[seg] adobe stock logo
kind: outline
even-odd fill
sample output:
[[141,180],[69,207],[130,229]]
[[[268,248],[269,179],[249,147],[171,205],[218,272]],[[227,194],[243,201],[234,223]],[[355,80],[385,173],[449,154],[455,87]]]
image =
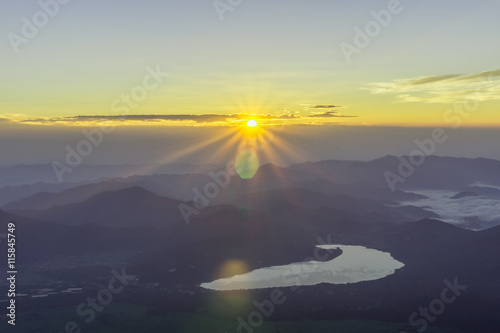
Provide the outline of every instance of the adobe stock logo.
[[339,46],[347,63],[351,63],[353,54],[360,54],[362,50],[369,46],[374,38],[378,37],[384,28],[386,28],[391,24],[393,17],[401,13],[404,9],[400,0],[388,0],[387,8],[379,11],[371,10],[370,15],[374,18],[364,25],[364,30],[357,26],[354,29],[355,35],[353,39],[353,45],[346,42],[339,43]]
[[77,321],[73,319],[67,322],[64,326],[64,329],[59,333],[79,333],[84,332],[85,325],[89,325],[94,321],[98,314],[103,312],[106,306],[110,305],[114,299],[115,296],[123,292],[123,291],[132,281],[136,281],[136,276],[128,275],[123,266],[121,273],[114,269],[110,272],[114,275],[110,279],[107,286],[97,292],[96,297],[87,297],[85,301],[80,303],[76,308],[75,311],[81,318]]
[[191,215],[197,215],[205,208],[210,205],[211,200],[215,199],[221,192],[225,188],[231,183],[231,177],[237,175],[236,166],[236,161],[232,160],[226,164],[226,169],[217,173],[211,172],[209,174],[213,181],[206,184],[203,188],[203,192],[196,187],[193,188],[194,197],[193,197],[191,206],[183,202],[178,206],[180,212],[187,226],[191,223]]
[[50,19],[55,17],[59,13],[61,6],[59,6],[68,4],[71,0],[41,0],[37,3],[41,9],[32,15],[31,20],[25,16],[21,18],[22,23],[21,34],[17,34],[13,32],[8,33],[7,37],[13,50],[17,55],[20,51],[20,46],[28,44],[30,40],[34,39],[38,35],[39,31],[49,23]]
[[439,144],[443,144],[447,141],[449,137],[443,129],[439,128],[436,128],[432,130],[430,137],[422,140],[417,139],[414,141],[418,149],[411,152],[407,160],[402,156],[398,156],[399,164],[397,169],[398,173],[396,174],[390,171],[385,171],[384,174],[385,179],[391,191],[395,193],[398,183],[403,183],[416,172],[416,168],[420,167],[425,163],[426,157],[433,155],[436,151]]
[[[465,285],[460,285],[458,282],[458,278],[454,277],[453,283],[446,279],[442,282],[447,286],[441,290],[440,297],[431,300],[428,307],[419,307],[418,312],[412,313],[409,317],[409,324],[413,326],[418,327],[417,332],[423,333],[428,328],[428,324],[436,321],[438,316],[439,316],[445,312],[447,306],[456,301],[456,300],[468,287]],[[400,333],[409,333],[404,331]]]
[[220,20],[223,21],[225,20],[225,14],[228,12],[233,12],[236,7],[240,6],[243,2],[243,0],[224,0],[226,1],[219,0],[215,0],[214,2],[213,0],[213,5],[218,15]]
[[[75,148],[69,145],[65,146],[66,152],[65,163],[54,161],[51,165],[54,172],[59,182],[63,182],[65,173],[71,173],[84,162],[85,158],[91,155],[95,147],[99,146],[104,142],[105,135],[115,131],[115,126],[112,121],[110,126],[100,126],[89,130],[85,129],[80,132],[86,137],[77,143]],[[128,94],[123,94],[112,102],[111,109],[115,114],[111,119],[117,121],[125,119],[132,109],[136,109],[154,90],[158,88],[165,78],[169,76],[169,72],[162,72],[160,65],[157,64],[154,69],[150,66],[145,67],[146,73],[142,80],[142,84],[136,85],[130,90]]]

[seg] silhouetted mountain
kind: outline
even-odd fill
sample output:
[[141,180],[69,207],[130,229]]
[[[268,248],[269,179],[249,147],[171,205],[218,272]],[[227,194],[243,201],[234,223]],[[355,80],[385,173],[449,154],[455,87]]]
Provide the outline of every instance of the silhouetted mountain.
[[113,181],[105,181],[94,184],[94,183],[77,186],[55,193],[41,192],[17,201],[12,202],[4,206],[3,209],[14,211],[15,210],[43,210],[58,206],[81,202],[89,198],[94,195],[104,191],[116,190],[130,187],[129,185],[121,182],[112,180]]
[[[406,178],[404,183],[399,183],[395,192],[390,190],[384,175],[387,171],[397,174],[400,160],[393,156],[388,156],[368,162],[350,161],[325,161],[299,164],[284,168],[269,164],[261,166],[252,179],[244,180],[237,175],[232,177],[230,183],[223,191],[222,198],[248,193],[280,189],[301,188],[329,195],[343,194],[361,198],[387,202],[416,200],[423,197],[417,194],[405,192],[400,189],[448,189],[467,191],[471,184],[480,183],[499,185],[500,181],[497,170],[500,166],[500,161],[481,159],[464,159],[428,156],[423,164],[415,169],[411,176]],[[31,197],[11,203],[2,208],[11,210],[44,209],[57,205],[81,202],[104,190],[116,190],[137,185],[159,195],[185,200],[192,200],[195,195],[193,189],[203,190],[204,186],[215,181],[210,176],[202,174],[169,175],[156,174],[154,175],[139,175],[75,187],[59,193],[40,193]],[[481,193],[495,189],[481,188],[480,190],[470,189],[470,191]],[[215,173],[221,169],[214,169]]]
[[[282,189],[301,188],[328,195],[343,194],[361,198],[371,199],[389,202],[409,200],[414,200],[425,197],[417,194],[404,192],[400,190],[392,192],[385,183],[382,187],[373,186],[369,181],[358,181],[348,184],[344,181],[332,181],[327,173],[319,171],[312,163],[306,163],[299,170],[295,170],[294,166],[288,168],[284,168],[269,164],[264,165],[260,168],[252,179],[243,180],[237,175],[231,178],[231,182],[223,191],[221,197],[223,202],[237,195],[255,192]],[[336,166],[344,166],[350,162],[338,161],[327,161]]]
[[[64,225],[52,222],[41,221],[23,216],[13,214],[0,210],[0,226],[2,231],[6,231],[9,222],[14,221],[15,225],[16,245],[16,251],[19,264],[26,264],[38,260],[50,261],[55,256],[76,257],[80,258],[89,253],[95,253],[125,251],[138,251],[146,249],[160,242],[165,238],[165,234],[160,230],[146,227],[113,229],[90,224],[75,226]],[[1,241],[0,246],[2,253],[7,253],[7,241]],[[7,262],[6,260],[0,262],[2,268]]]
[[[70,182],[74,183],[94,181],[105,179],[122,177],[128,177],[136,175],[171,174],[207,173],[213,170],[221,169],[221,167],[213,164],[202,165],[186,164],[146,164],[144,165],[81,165],[76,168],[70,173],[63,174],[63,182]],[[33,184],[39,182],[52,183],[56,184],[60,182],[51,164],[39,164],[37,165],[28,165],[0,166],[0,187],[9,186],[18,186],[28,184]]]
[[0,207],[1,207],[9,203],[17,201],[34,195],[38,195],[44,193],[57,193],[65,190],[71,188],[76,187],[82,185],[82,183],[50,183],[38,182],[31,185],[7,186],[0,188]]
[[425,196],[413,193],[407,192],[397,189],[393,192],[388,187],[375,187],[367,182],[363,182],[348,184],[337,183],[332,181],[318,178],[314,180],[301,183],[297,187],[308,189],[313,191],[330,195],[344,194],[359,198],[369,199],[388,202],[417,200],[425,198]]
[[[431,156],[427,156],[423,164],[415,167],[410,177],[406,177],[406,181],[398,187],[403,188],[454,189],[460,187],[465,187],[479,181],[487,184],[500,185],[500,176],[497,172],[500,168],[500,161],[481,158],[474,159]],[[394,156],[388,156],[367,162],[351,161],[326,161],[293,165],[288,168],[304,173],[315,174],[320,178],[342,183],[352,183],[367,182],[376,187],[388,187],[384,174],[388,171],[397,175],[401,162],[399,158]],[[402,156],[404,160],[409,161],[409,156]]]
[[[20,232],[19,237],[28,243],[32,260],[50,259],[63,253],[77,256],[108,251],[133,250],[136,254],[129,262],[127,272],[137,275],[142,284],[158,284],[169,291],[158,296],[157,305],[168,306],[177,290],[190,290],[196,297],[191,299],[186,311],[194,311],[207,300],[196,285],[226,276],[232,271],[222,269],[229,263],[239,262],[244,271],[305,260],[313,254],[319,237],[330,243],[360,245],[388,252],[406,266],[384,279],[351,285],[335,285],[323,284],[311,287],[305,287],[277,309],[274,315],[281,320],[290,319],[302,313],[304,308],[314,308],[316,319],[331,319],[332,313],[341,318],[351,314],[379,320],[406,320],[412,312],[440,295],[444,278],[453,281],[456,277],[460,283],[469,286],[458,302],[453,304],[455,313],[468,313],[472,307],[484,309],[475,318],[463,317],[469,324],[474,321],[494,322],[496,317],[488,308],[498,308],[500,293],[496,287],[500,275],[500,264],[495,259],[500,249],[500,227],[478,232],[468,231],[434,219],[425,219],[404,224],[374,223],[369,217],[343,212],[323,205],[326,196],[296,188],[283,196],[283,209],[270,212],[258,212],[226,205],[207,207],[188,225],[183,223],[175,224],[168,230],[144,228],[108,228],[95,225],[81,225],[73,226],[32,220],[0,211],[0,220],[16,219]],[[101,193],[83,203],[90,209],[103,208],[92,205],[93,200],[113,206],[117,198],[134,208],[136,200],[144,197],[149,203],[159,200],[164,204],[164,199],[142,189],[131,188],[125,190]],[[274,196],[280,197],[280,191],[269,191],[262,194],[248,194],[248,200],[263,205]],[[83,278],[80,272],[71,267],[57,272],[57,276],[65,276],[70,280]],[[131,297],[145,297],[147,290],[133,289]],[[344,196],[338,196],[348,202],[367,202]],[[208,293],[206,297],[223,297],[218,293]],[[327,259],[332,259],[341,253],[333,251]],[[259,297],[270,291],[253,291]],[[440,319],[446,322],[451,319],[444,313]],[[356,308],[355,304],[363,304],[362,311]],[[371,308],[363,305],[381,303]],[[148,208],[159,209],[156,203]],[[92,280],[92,273],[84,278]],[[77,204],[72,208],[84,209]],[[310,199],[299,205],[309,195]]]
[[53,207],[47,210],[40,210],[18,211],[17,213],[42,220],[57,222],[68,225],[93,224],[110,227],[151,227],[168,228],[180,223],[184,223],[180,214],[179,207],[181,201],[159,196],[155,194],[138,187],[133,187],[115,191],[106,191],[95,195],[84,201],[79,203]]
[[306,173],[296,171],[289,168],[280,167],[273,164],[266,164],[261,166],[251,179],[241,179],[238,175],[232,176],[230,186],[236,188],[239,193],[246,193],[250,192],[270,190],[293,186],[295,184],[316,178],[313,176]]
[[434,213],[417,207],[405,206],[396,206],[392,207],[373,200],[355,198],[347,195],[341,194],[331,196],[304,189],[296,188],[270,191],[244,194],[224,199],[225,203],[257,211],[270,212],[276,211],[280,207],[286,207],[285,201],[301,207],[312,209],[317,209],[322,207],[326,207],[345,212],[352,217],[357,216],[358,218],[369,217],[373,219],[371,222],[401,222],[417,220],[428,217],[439,217]]
[[335,210],[329,209],[313,210],[305,209],[289,204],[288,209],[277,214],[261,213],[229,206],[220,206],[210,207],[189,226],[177,226],[166,239],[162,248],[140,254],[135,260],[131,268],[140,279],[165,284],[200,284],[222,276],[221,265],[229,261],[242,261],[249,270],[268,266],[302,261],[313,253],[319,238],[326,237],[328,231],[349,234],[379,228],[376,224],[368,225],[358,221],[346,219],[342,214],[337,215]]
[[188,174],[184,175],[162,175],[136,176],[125,178],[121,178],[73,187],[58,193],[38,193],[29,197],[11,203],[4,206],[3,209],[10,210],[41,210],[48,209],[57,205],[63,205],[81,202],[100,192],[107,191],[118,190],[136,186],[143,188],[159,195],[188,200],[194,196],[193,191],[195,187],[201,188],[212,180],[209,176],[198,174]]

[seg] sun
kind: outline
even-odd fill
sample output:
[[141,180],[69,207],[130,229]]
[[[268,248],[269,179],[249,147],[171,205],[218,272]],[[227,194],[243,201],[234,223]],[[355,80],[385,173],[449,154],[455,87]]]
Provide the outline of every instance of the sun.
[[258,124],[256,120],[250,119],[252,120],[248,120],[246,125],[249,127],[256,127]]

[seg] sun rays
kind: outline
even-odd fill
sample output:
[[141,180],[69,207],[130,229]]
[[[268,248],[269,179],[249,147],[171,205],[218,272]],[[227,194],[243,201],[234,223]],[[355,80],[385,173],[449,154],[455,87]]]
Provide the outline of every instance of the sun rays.
[[[254,115],[249,115],[247,119],[242,119],[237,125],[230,127],[220,128],[216,135],[208,138],[204,136],[200,136],[199,141],[195,139],[183,149],[169,152],[158,156],[156,164],[174,164],[191,156],[205,155],[204,164],[224,165],[231,162],[235,163],[238,174],[244,179],[249,179],[253,177],[260,166],[267,163],[282,164],[291,157],[297,157],[299,154],[294,147],[283,138],[282,134],[285,134],[294,127],[284,126],[269,125]],[[144,172],[148,170],[140,170]]]

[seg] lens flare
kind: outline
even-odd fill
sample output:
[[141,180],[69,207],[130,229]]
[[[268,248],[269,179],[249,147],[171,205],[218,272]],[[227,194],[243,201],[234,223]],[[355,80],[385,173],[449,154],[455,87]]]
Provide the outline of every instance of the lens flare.
[[258,170],[260,165],[258,156],[255,151],[247,149],[239,153],[236,159],[236,171],[242,179],[252,179]]

